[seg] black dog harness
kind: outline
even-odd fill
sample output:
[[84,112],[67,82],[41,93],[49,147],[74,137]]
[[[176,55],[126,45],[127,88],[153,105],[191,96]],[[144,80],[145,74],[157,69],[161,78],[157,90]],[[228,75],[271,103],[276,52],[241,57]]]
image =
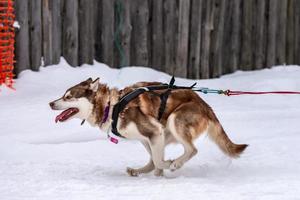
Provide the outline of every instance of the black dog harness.
[[[163,115],[165,110],[168,97],[172,90],[179,89],[192,89],[195,87],[196,83],[189,87],[182,86],[178,86],[174,85],[175,81],[174,75],[169,84],[154,85],[152,86],[142,87],[135,89],[135,90],[124,95],[114,107],[113,109],[112,118],[113,122],[112,123],[112,133],[119,137],[124,137],[118,132],[117,127],[119,113],[123,111],[126,106],[129,102],[137,97],[141,94],[142,94],[146,92],[150,92],[155,95],[159,96],[161,101],[159,110],[158,119],[160,121]],[[160,94],[153,92],[157,90],[166,90],[166,91]]]

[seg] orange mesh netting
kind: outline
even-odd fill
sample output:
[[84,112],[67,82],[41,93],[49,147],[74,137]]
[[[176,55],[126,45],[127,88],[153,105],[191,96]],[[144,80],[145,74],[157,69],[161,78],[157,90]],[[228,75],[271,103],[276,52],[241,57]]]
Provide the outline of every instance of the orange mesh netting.
[[13,88],[13,76],[14,60],[14,37],[15,39],[14,26],[15,17],[14,13],[13,0],[0,0],[0,85],[4,84],[10,88]]

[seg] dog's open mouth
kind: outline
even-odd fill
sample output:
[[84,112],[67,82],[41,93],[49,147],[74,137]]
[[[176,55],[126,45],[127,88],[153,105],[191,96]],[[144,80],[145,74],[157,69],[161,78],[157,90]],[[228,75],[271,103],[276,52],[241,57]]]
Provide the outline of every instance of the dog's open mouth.
[[59,122],[63,122],[70,118],[71,117],[79,112],[79,109],[77,108],[69,108],[65,110],[55,118],[55,120],[56,124],[59,120]]

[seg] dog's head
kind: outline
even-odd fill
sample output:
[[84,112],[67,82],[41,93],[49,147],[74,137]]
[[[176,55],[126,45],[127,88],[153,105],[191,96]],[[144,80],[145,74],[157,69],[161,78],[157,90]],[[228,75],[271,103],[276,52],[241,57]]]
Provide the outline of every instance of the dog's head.
[[56,117],[55,122],[64,122],[70,119],[74,118],[78,118],[83,120],[88,118],[92,113],[93,107],[94,107],[93,102],[93,100],[98,89],[99,85],[99,78],[93,81],[92,78],[90,78],[68,89],[62,97],[49,103],[50,107],[54,110],[63,110],[63,112]]

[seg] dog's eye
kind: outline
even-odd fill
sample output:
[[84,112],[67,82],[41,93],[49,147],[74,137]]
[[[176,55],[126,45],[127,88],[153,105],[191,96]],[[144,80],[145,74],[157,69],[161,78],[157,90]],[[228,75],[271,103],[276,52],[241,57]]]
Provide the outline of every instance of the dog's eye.
[[67,100],[70,100],[72,97],[69,95],[65,97]]

